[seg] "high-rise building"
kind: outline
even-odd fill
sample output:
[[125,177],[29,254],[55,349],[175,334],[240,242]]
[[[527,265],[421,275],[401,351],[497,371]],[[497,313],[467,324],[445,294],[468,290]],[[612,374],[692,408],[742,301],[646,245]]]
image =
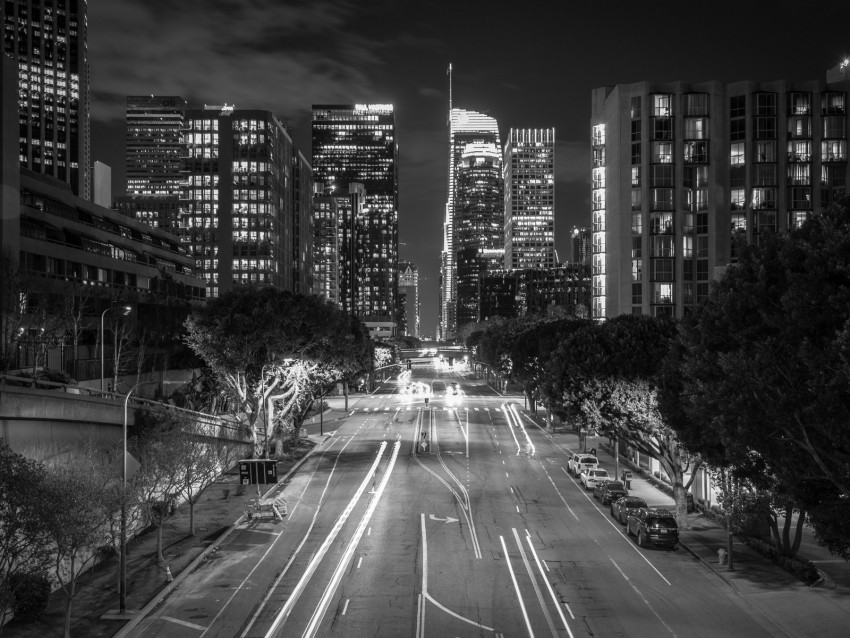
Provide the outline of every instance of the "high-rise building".
[[405,336],[420,337],[420,308],[418,278],[418,268],[412,262],[399,261],[399,278],[400,318],[400,334]]
[[706,298],[714,275],[736,260],[737,241],[757,242],[760,236],[798,226],[813,213],[846,193],[849,176],[847,138],[850,121],[847,98],[850,87],[845,65],[828,71],[826,81],[758,83],[754,81],[657,84],[646,82],[594,89],[591,122],[593,255],[592,260],[593,317],[598,320],[626,313],[684,316]]
[[18,71],[19,143],[19,158],[22,166],[35,172],[50,176],[70,185],[73,193],[90,200],[90,138],[89,71],[87,52],[87,0],[19,0],[4,3],[4,52],[17,61]]
[[178,96],[127,96],[126,101],[126,195],[115,198],[115,208],[128,216],[175,233],[179,227],[180,198],[185,189],[185,177],[182,171],[182,160],[186,154],[183,139],[183,128],[184,116],[188,106],[187,101]]
[[306,171],[303,161],[299,163],[290,135],[280,120],[270,112],[261,110],[238,110],[231,106],[209,106],[202,109],[189,109],[185,114],[186,157],[183,165],[186,172],[185,204],[181,211],[180,233],[183,244],[194,258],[196,271],[209,282],[209,297],[216,297],[236,285],[271,285],[291,291],[295,286],[302,248],[297,246],[301,240],[312,242],[312,229],[305,233],[296,228],[296,202],[303,201],[299,190],[307,189],[308,197],[312,192],[312,179],[303,173],[296,179],[294,173]]
[[494,141],[466,143],[455,169],[455,207],[453,223],[455,239],[456,299],[455,307],[457,328],[480,320],[480,297],[479,278],[487,272],[504,268],[504,220],[503,207],[504,197],[501,150]]
[[505,216],[505,269],[552,268],[556,265],[554,242],[555,222],[554,216],[555,200],[555,129],[512,129],[504,149]]
[[481,277],[481,321],[497,316],[507,318],[535,314],[546,314],[558,308],[571,315],[581,317],[588,317],[590,312],[590,267],[579,263],[569,263],[550,268],[503,270],[495,270]]
[[361,318],[374,336],[385,337],[395,334],[398,311],[398,147],[396,138],[394,110],[392,104],[349,104],[345,105],[314,105],[312,123],[312,157],[314,180],[324,185],[324,194],[337,198],[339,212],[340,286],[340,304],[343,309]]
[[571,247],[571,263],[581,263],[590,266],[591,262],[592,248],[592,234],[589,228],[585,227],[573,227],[570,237]]
[[292,162],[292,182],[293,220],[291,234],[292,256],[292,282],[290,288],[293,292],[304,294],[313,294],[314,288],[313,243],[314,239],[313,216],[313,183],[312,170],[308,161],[301,151],[296,150],[293,155]]
[[457,219],[460,203],[458,197],[458,180],[464,173],[462,159],[470,144],[482,148],[487,145],[492,145],[499,150],[501,146],[497,121],[493,118],[477,112],[454,108],[450,104],[449,119],[449,173],[448,196],[444,226],[443,265],[441,276],[441,339],[453,339],[458,327],[457,309],[459,301],[457,287]]
[[324,194],[324,185],[320,183],[315,183],[313,199],[313,289],[314,293],[335,304],[340,305],[339,289],[340,285],[340,222],[338,201],[336,197]]

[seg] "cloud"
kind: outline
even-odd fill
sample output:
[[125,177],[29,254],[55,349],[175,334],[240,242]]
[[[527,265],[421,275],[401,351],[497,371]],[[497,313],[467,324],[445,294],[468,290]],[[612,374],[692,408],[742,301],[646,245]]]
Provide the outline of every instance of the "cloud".
[[268,109],[284,118],[304,115],[313,103],[347,103],[371,97],[374,86],[363,69],[381,64],[380,43],[361,37],[349,24],[359,7],[353,2],[337,1],[297,2],[270,0],[192,0],[176,3],[153,0],[114,0],[90,6],[88,38],[92,85],[92,117],[103,121],[124,119],[125,96],[144,94],[181,95],[193,105],[229,103],[241,108]]

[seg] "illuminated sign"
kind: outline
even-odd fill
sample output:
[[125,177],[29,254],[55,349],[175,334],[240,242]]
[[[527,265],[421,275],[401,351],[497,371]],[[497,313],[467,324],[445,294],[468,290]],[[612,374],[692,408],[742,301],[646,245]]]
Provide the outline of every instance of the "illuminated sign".
[[356,104],[354,108],[356,112],[357,111],[393,111],[393,104]]

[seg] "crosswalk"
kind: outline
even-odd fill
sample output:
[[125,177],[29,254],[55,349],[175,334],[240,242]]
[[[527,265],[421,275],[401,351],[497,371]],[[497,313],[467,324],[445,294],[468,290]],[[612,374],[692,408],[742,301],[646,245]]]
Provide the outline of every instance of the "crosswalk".
[[[382,412],[395,412],[396,410],[401,412],[421,410],[422,406],[415,407],[411,406],[392,407],[386,406],[384,407],[366,408],[353,408],[350,413],[353,414],[359,412],[367,413]],[[460,408],[450,407],[444,406],[441,408],[437,406],[429,406],[430,409],[446,411],[458,410],[483,411],[488,412],[492,410],[488,407]],[[498,411],[495,407],[492,411]]]

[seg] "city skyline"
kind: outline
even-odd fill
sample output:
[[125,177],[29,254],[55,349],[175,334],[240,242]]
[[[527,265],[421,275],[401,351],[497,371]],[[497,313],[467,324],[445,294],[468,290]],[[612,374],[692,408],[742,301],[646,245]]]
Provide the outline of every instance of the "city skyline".
[[[745,79],[802,81],[819,78],[850,51],[844,29],[850,18],[850,7],[843,2],[829,2],[816,13],[793,11],[794,2],[773,3],[770,30],[757,38],[744,26],[764,22],[763,6],[724,2],[703,12],[672,2],[661,2],[650,17],[628,13],[628,20],[606,18],[604,32],[597,25],[597,6],[586,3],[571,5],[569,20],[539,20],[540,13],[510,16],[512,30],[536,33],[518,54],[514,48],[492,49],[483,57],[466,27],[472,20],[480,29],[496,28],[507,19],[497,12],[481,13],[474,4],[458,6],[440,2],[419,2],[415,20],[404,17],[409,7],[388,3],[329,2],[305,4],[253,2],[251,11],[234,11],[232,5],[191,2],[168,8],[170,20],[162,20],[163,7],[137,0],[117,0],[89,5],[89,49],[92,95],[93,158],[112,166],[114,195],[124,191],[124,121],[127,95],[183,95],[193,107],[227,102],[239,108],[272,110],[290,127],[297,148],[308,148],[311,104],[319,103],[394,103],[400,148],[399,257],[417,264],[420,275],[423,332],[430,333],[436,323],[442,227],[447,193],[445,147],[447,142],[448,64],[453,63],[453,103],[458,107],[488,113],[498,120],[503,139],[510,128],[554,126],[558,132],[556,155],[556,248],[562,262],[569,258],[570,228],[590,225],[590,113],[592,88],[641,81],[735,81]],[[714,45],[716,33],[741,33],[737,44]],[[444,20],[450,6],[452,20]]]

